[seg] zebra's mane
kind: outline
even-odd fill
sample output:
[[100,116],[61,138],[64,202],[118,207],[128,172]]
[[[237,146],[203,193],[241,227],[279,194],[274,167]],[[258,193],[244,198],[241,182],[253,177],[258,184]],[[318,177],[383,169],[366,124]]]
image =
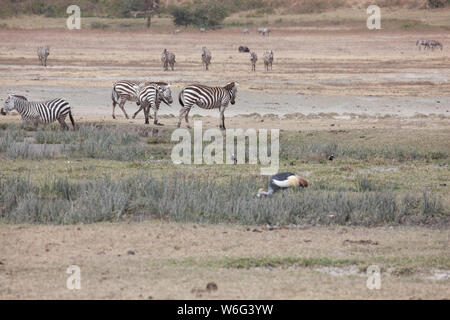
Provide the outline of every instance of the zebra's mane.
[[11,96],[17,98],[22,99],[28,101],[26,97],[21,95],[11,94]]

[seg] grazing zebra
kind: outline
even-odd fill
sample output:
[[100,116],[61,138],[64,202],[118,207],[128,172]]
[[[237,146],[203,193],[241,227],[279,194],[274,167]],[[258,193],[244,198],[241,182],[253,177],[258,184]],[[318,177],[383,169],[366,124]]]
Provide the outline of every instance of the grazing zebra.
[[182,107],[179,117],[178,126],[180,128],[182,117],[184,116],[188,128],[190,128],[188,117],[191,108],[196,105],[204,109],[213,109],[218,108],[220,112],[220,129],[225,130],[224,112],[230,102],[234,106],[237,93],[238,82],[231,82],[223,87],[213,87],[197,84],[187,86],[179,93],[179,101]]
[[166,71],[168,70],[168,66],[170,66],[172,71],[174,70],[175,59],[175,55],[167,50],[165,48],[162,54],[161,60],[163,63],[163,67],[164,71]]
[[50,51],[49,46],[46,46],[42,47],[38,47],[37,52],[39,60],[42,66],[46,66],[47,58],[49,55]]
[[274,175],[270,177],[269,181],[268,190],[267,192],[261,188],[258,190],[257,197],[267,197],[280,190],[289,188],[294,187],[298,187],[303,188],[308,186],[308,182],[304,179],[297,175],[291,172],[283,172]]
[[257,59],[258,59],[256,54],[255,52],[251,52],[250,55],[250,60],[252,64],[252,71],[256,71],[256,65]]
[[264,60],[264,64],[267,72],[269,69],[269,64],[272,71],[272,66],[274,55],[273,56],[273,51],[267,52],[267,50],[264,54],[263,58]]
[[0,114],[5,115],[14,109],[18,111],[22,118],[22,128],[24,128],[27,122],[32,122],[36,129],[39,123],[51,123],[57,120],[60,124],[62,130],[67,130],[69,129],[65,121],[68,114],[73,127],[75,128],[75,123],[71,112],[71,108],[68,101],[59,98],[44,102],[30,102],[23,96],[13,94],[9,94],[4,106],[1,110]]
[[430,40],[429,42],[428,40],[428,45],[431,50],[434,51],[435,47],[439,47],[441,50],[442,52],[443,48],[443,45],[438,41],[434,40]]
[[248,28],[244,28],[246,29],[242,29],[241,32],[241,33],[245,34],[249,34],[250,32]]
[[205,47],[203,47],[202,50],[202,63],[205,67],[205,70],[208,70],[209,65],[211,62],[211,58],[212,58],[210,50],[209,50]]
[[145,125],[149,123],[149,114],[150,108],[154,108],[154,125],[163,125],[158,122],[157,113],[159,109],[160,103],[162,101],[168,105],[170,105],[173,101],[171,93],[170,85],[163,82],[157,83],[144,83],[140,85],[135,85],[134,87],[135,93],[140,103],[140,109],[134,114],[133,118],[144,108],[145,121]]
[[207,32],[206,31],[206,29],[204,28],[200,28],[200,32],[203,33]]

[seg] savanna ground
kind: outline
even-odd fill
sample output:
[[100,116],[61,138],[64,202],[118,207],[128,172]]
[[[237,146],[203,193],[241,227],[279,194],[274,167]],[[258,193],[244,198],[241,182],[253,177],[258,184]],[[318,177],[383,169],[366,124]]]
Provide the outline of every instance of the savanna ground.
[[[65,19],[21,18],[3,20],[0,32],[0,94],[15,92],[36,100],[62,96],[71,102],[79,130],[62,133],[54,126],[23,130],[15,113],[0,118],[0,297],[4,299],[55,298],[143,298],[166,299],[179,298],[272,299],[337,298],[448,299],[450,295],[449,205],[449,150],[450,66],[449,35],[450,11],[394,10],[387,15],[383,30],[369,31],[365,28],[365,11],[339,9],[332,13],[254,18],[248,14],[237,14],[225,20],[225,29],[203,33],[185,28],[176,36],[167,18],[155,19],[149,33],[135,24],[144,20],[103,19],[105,30],[89,28],[91,21],[78,32],[60,29]],[[179,107],[176,97],[183,85],[193,82],[221,84],[231,81],[240,82],[237,103],[226,111],[227,128],[280,129],[280,171],[294,171],[310,181],[308,190],[287,192],[261,201],[253,196],[268,181],[260,175],[260,165],[174,165],[170,157],[173,144],[170,140]],[[124,78],[170,81],[175,101],[171,107],[161,106],[163,127],[144,126],[142,117],[126,120],[117,108],[118,120],[111,119],[110,90],[113,81]],[[66,290],[67,266],[79,265],[82,273],[82,290]],[[217,113],[195,109],[190,114],[206,128],[218,126]],[[163,47],[178,55],[175,72],[162,72],[160,56]],[[368,290],[366,271],[371,264],[381,268],[381,290]],[[444,51],[417,51],[415,40],[424,38],[437,39],[444,43]],[[37,66],[36,46],[49,43],[51,50],[47,68]],[[259,55],[256,74],[250,72],[249,55],[236,52],[239,45],[247,45]],[[214,54],[210,72],[201,70],[200,49],[206,45]],[[262,53],[266,49],[275,51],[273,71],[263,72]],[[267,21],[274,30],[269,37],[258,36],[254,27]],[[251,24],[251,35],[242,35],[236,25],[243,19]],[[208,281],[217,283],[218,291],[204,290]],[[126,104],[128,115],[135,111],[135,104]],[[334,161],[326,160],[334,152]]]

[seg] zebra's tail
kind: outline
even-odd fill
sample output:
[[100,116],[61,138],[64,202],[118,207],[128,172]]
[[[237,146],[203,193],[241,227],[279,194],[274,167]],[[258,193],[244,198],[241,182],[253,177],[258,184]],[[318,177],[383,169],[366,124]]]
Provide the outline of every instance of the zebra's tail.
[[73,127],[75,130],[75,123],[73,118],[72,113],[70,110],[68,114]]
[[179,94],[179,103],[180,103],[183,108],[184,106],[182,95],[183,91],[182,90]]
[[116,92],[115,87],[113,87],[111,96],[113,104],[113,107],[118,103],[119,97],[118,93]]

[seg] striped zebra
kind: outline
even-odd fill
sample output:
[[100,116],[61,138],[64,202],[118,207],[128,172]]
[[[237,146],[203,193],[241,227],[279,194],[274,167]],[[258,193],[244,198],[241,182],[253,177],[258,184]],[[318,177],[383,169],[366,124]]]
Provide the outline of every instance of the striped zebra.
[[420,51],[423,45],[424,49],[424,50],[428,48],[428,40],[426,40],[420,39],[422,40],[418,40],[416,43],[416,47],[417,45]]
[[255,52],[251,52],[250,55],[250,59],[252,66],[252,71],[256,71],[256,65],[257,59],[258,61],[257,54]]
[[140,85],[135,85],[133,89],[135,90],[135,94],[140,104],[140,109],[134,114],[133,119],[143,108],[145,117],[145,124],[149,124],[149,112],[152,107],[154,110],[154,125],[162,125],[158,120],[157,115],[161,101],[169,105],[173,102],[173,99],[171,93],[170,85],[163,82],[157,83],[144,83]]
[[42,47],[38,47],[37,52],[39,60],[42,66],[46,66],[47,58],[49,55],[50,51],[49,46],[46,46]]
[[443,48],[443,45],[438,41],[434,40],[430,40],[429,42],[428,40],[428,46],[433,52],[435,48],[435,47],[439,47],[441,50],[442,52]]
[[75,128],[75,123],[71,112],[71,108],[69,104],[66,100],[58,98],[44,102],[30,102],[23,96],[13,94],[9,94],[4,106],[1,110],[0,114],[5,115],[9,112],[15,109],[21,115],[23,123],[21,124],[23,129],[28,122],[33,122],[35,129],[39,123],[51,123],[57,120],[60,124],[62,130],[68,130],[69,128],[66,123],[65,120],[68,114],[73,127]]
[[[165,82],[153,82],[149,81],[127,80],[121,80],[114,83],[111,96],[112,100],[112,108],[113,106],[112,115],[113,119],[116,119],[115,114],[115,108],[118,103],[127,120],[129,117],[125,110],[124,106],[127,101],[134,102],[140,107],[140,102],[136,94],[135,86],[141,86],[145,85],[156,84],[164,86],[169,85]],[[134,114],[132,118],[134,119],[137,115],[143,108],[141,106]]]
[[264,63],[267,72],[269,69],[269,65],[271,70],[272,70],[272,65],[274,57],[273,51],[272,50],[269,52],[265,52],[263,57]]
[[188,115],[192,107],[196,105],[204,109],[213,109],[218,108],[220,112],[220,129],[225,130],[224,112],[230,102],[234,106],[237,93],[238,82],[231,82],[223,87],[213,87],[197,84],[189,85],[182,90],[179,95],[179,101],[182,107],[180,111],[179,120],[177,124],[180,128],[183,115],[189,129],[190,127],[188,119]]
[[205,70],[210,70],[208,69],[210,62],[211,64],[211,58],[212,58],[210,50],[209,50],[205,47],[203,47],[202,50],[202,63],[205,67]]
[[162,55],[161,60],[163,64],[163,67],[164,71],[167,71],[169,66],[173,72],[174,68],[175,60],[175,55],[171,52],[167,51],[167,49],[164,49]]

